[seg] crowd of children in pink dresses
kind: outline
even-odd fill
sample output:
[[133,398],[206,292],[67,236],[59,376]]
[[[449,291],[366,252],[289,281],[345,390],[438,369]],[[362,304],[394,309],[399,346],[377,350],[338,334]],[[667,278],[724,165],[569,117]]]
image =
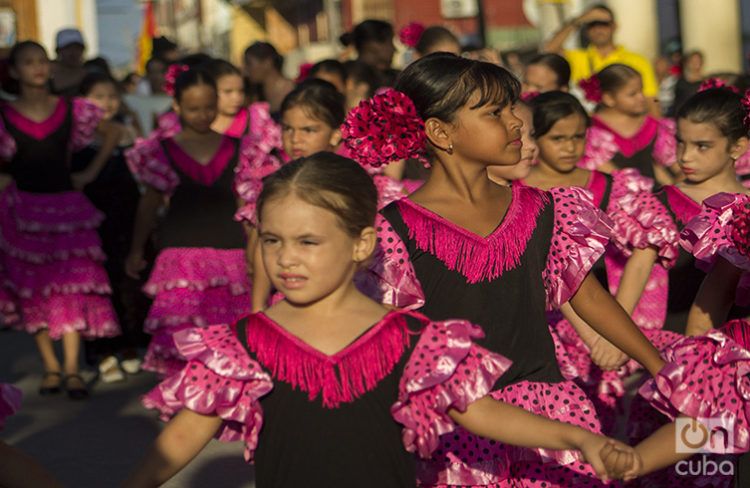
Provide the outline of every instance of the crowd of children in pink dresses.
[[[142,401],[169,421],[125,486],[159,486],[188,464],[212,438],[243,442],[259,487],[314,486],[534,486],[732,486],[750,442],[750,322],[750,195],[740,182],[750,138],[750,96],[712,80],[681,106],[673,120],[649,116],[639,73],[623,64],[610,65],[581,84],[593,114],[562,84],[547,92],[525,92],[513,74],[496,64],[457,56],[461,46],[446,28],[408,26],[401,39],[413,47],[415,60],[399,73],[376,55],[392,47],[393,29],[385,22],[365,21],[352,34],[361,60],[343,64],[330,59],[312,66],[298,83],[271,85],[258,78],[265,100],[248,103],[241,70],[224,60],[171,65],[166,88],[175,101],[151,134],[136,138],[122,119],[116,85],[106,76],[92,76],[75,99],[49,92],[49,61],[41,44],[20,41],[11,51],[10,65],[18,86],[16,100],[0,104],[0,319],[34,337],[43,364],[39,394],[88,398],[89,390],[78,370],[82,340],[95,340],[101,375],[116,379],[140,369],[133,320],[151,337],[142,365],[162,380]],[[706,443],[696,456],[731,462],[732,472],[682,474],[672,466],[692,458],[676,449],[676,428],[685,420],[718,427],[726,444]],[[0,474],[0,485],[16,483],[22,468],[52,486],[55,479],[33,460],[2,443],[14,464]],[[248,49],[256,74],[278,75],[281,57],[262,42]],[[19,390],[0,382],[0,423],[20,405]],[[134,319],[133,282],[151,299],[147,315]],[[404,167],[428,167],[426,178],[404,178]],[[58,359],[52,344],[61,339],[65,357]]]

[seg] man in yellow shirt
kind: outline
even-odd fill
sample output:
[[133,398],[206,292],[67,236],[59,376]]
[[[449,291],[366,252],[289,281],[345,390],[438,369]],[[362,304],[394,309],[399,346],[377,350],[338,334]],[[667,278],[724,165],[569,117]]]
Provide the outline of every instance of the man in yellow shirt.
[[[643,85],[643,91],[649,102],[649,111],[656,116],[660,115],[656,99],[658,94],[658,86],[652,65],[645,57],[614,44],[613,37],[616,25],[612,11],[604,5],[596,5],[589,9],[580,16],[565,23],[561,29],[544,45],[544,51],[558,53],[564,55],[571,67],[571,82],[576,85],[581,79],[585,79],[609,65],[617,63],[628,65],[640,73]],[[582,28],[590,42],[588,48],[568,50],[562,48],[569,35]]]

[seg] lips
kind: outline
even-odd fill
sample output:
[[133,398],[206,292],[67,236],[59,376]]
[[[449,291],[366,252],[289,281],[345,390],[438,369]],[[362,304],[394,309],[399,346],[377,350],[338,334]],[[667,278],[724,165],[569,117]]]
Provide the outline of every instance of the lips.
[[282,273],[278,275],[285,289],[297,289],[303,286],[307,280],[307,278],[301,275],[295,274]]

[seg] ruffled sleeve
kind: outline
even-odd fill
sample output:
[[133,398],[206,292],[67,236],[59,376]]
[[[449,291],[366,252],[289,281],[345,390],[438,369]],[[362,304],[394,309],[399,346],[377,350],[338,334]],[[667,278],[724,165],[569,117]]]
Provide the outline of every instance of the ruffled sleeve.
[[235,170],[234,187],[237,194],[244,204],[235,215],[235,221],[247,221],[253,225],[256,225],[255,205],[263,187],[262,179],[279,169],[288,159],[283,153],[277,150],[266,151],[264,146],[253,141],[250,136],[245,136],[240,142],[240,158]]
[[174,334],[175,343],[180,353],[189,361],[182,371],[168,378],[144,396],[143,401],[144,406],[158,410],[163,420],[167,421],[185,407],[199,414],[218,416],[224,421],[216,436],[217,440],[229,442],[241,440],[245,445],[245,459],[249,461],[253,458],[263,420],[263,414],[259,399],[269,393],[273,387],[271,378],[257,363],[250,358],[230,327],[224,324],[205,328],[187,329]]
[[355,277],[355,281],[359,290],[374,300],[393,307],[410,310],[421,308],[425,302],[424,294],[411,263],[406,247],[385,217],[378,213],[375,225],[378,236],[378,242],[375,254],[367,268],[359,271]]
[[257,144],[260,150],[266,153],[270,153],[274,149],[282,150],[281,133],[281,129],[278,123],[273,120],[270,113],[270,105],[266,102],[254,102],[248,107],[249,117],[249,126],[248,135],[255,144]]
[[583,168],[591,170],[595,170],[605,163],[611,160],[618,151],[618,147],[612,133],[599,127],[594,126],[588,129],[587,134],[584,155],[578,165]]
[[16,144],[14,139],[5,127],[2,117],[0,117],[0,163],[10,161],[14,156],[16,152]]
[[704,200],[700,214],[691,220],[681,233],[681,245],[696,258],[696,266],[708,273],[716,261],[717,256],[721,256],[733,265],[743,271],[737,291],[736,302],[742,306],[750,304],[750,256],[747,251],[747,229],[750,222],[750,196],[728,193],[719,193]]
[[[667,363],[657,375],[642,386],[638,392],[653,406],[673,419],[681,415],[696,419],[704,423],[710,421],[715,426],[727,430],[731,436],[728,453],[740,453],[750,451],[750,431],[748,427],[750,408],[750,351],[741,347],[728,336],[716,329],[703,336],[684,337],[662,351],[662,356]],[[708,443],[702,447],[711,450],[712,445]]]
[[554,200],[554,224],[551,244],[543,277],[544,284],[547,295],[547,309],[557,309],[573,296],[595,263],[603,254],[612,234],[612,222],[610,218],[593,205],[592,195],[586,190],[576,187],[554,188],[549,192]]
[[87,100],[83,98],[77,97],[72,100],[72,111],[73,127],[71,135],[71,145],[74,152],[82,149],[91,144],[94,139],[96,130],[104,115],[103,110]]
[[158,137],[153,135],[151,137],[138,139],[132,148],[128,149],[124,154],[129,168],[136,180],[161,192],[171,194],[179,183],[179,177],[169,164]]
[[408,195],[408,193],[403,182],[394,179],[386,175],[381,174],[372,176],[378,192],[378,209],[382,209],[389,204],[394,201],[400,200]]
[[657,131],[652,155],[657,163],[663,166],[670,166],[677,162],[676,147],[676,125],[673,119],[664,118],[657,121]]
[[472,342],[485,336],[478,326],[461,319],[430,323],[422,332],[418,342],[406,365],[400,383],[398,400],[391,408],[392,417],[403,426],[402,439],[407,451],[416,453],[423,458],[429,458],[438,445],[440,436],[453,431],[456,425],[448,415],[449,408],[464,412],[468,405],[488,394],[497,380],[512,366],[509,359],[480,347]]
[[156,132],[151,135],[160,138],[169,138],[174,136],[181,131],[181,124],[179,115],[173,111],[168,111],[158,116]]
[[4,426],[6,418],[12,416],[20,407],[22,396],[21,390],[10,384],[0,383],[0,430],[2,430]]
[[634,248],[643,249],[651,246],[657,249],[660,264],[667,268],[671,267],[675,262],[679,253],[679,231],[669,212],[652,193],[653,180],[640,175],[636,169],[625,169],[613,173],[613,185],[607,213],[614,223],[614,234],[618,237],[612,241],[626,256],[631,254]]

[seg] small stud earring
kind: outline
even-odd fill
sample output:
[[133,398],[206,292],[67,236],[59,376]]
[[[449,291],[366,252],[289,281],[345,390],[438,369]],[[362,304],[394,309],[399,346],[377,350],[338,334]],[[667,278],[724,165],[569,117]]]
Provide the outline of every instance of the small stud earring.
[[446,150],[446,152],[449,154],[453,154],[453,145],[451,142]]

